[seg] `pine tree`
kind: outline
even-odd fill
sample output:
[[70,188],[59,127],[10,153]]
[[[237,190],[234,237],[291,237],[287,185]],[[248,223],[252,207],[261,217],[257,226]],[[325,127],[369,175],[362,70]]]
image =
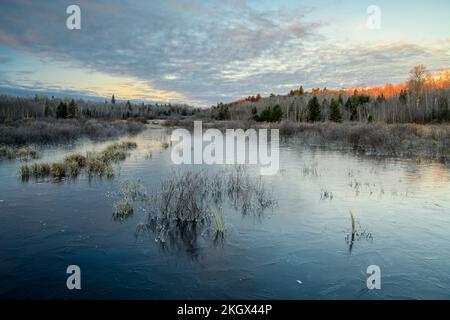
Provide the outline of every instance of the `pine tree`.
[[339,104],[338,101],[333,98],[332,99],[330,105],[330,113],[329,120],[335,122],[340,122],[342,121],[342,117],[341,112],[339,108]]
[[321,112],[320,109],[320,105],[317,96],[315,96],[309,100],[308,105],[308,110],[309,112],[308,117],[308,121],[314,122],[316,121],[320,121]]
[[340,94],[338,98],[338,104],[341,106],[345,105],[344,104],[342,96],[342,94]]
[[271,122],[280,122],[282,120],[283,112],[280,106],[278,105],[277,105],[273,108],[272,113]]
[[67,118],[67,107],[66,103],[60,102],[60,103],[57,108],[56,112],[56,116],[57,118],[61,118],[63,119]]
[[67,110],[67,116],[70,118],[75,118],[77,111],[77,106],[74,100],[75,99],[72,99],[69,104]]
[[449,110],[447,98],[443,97],[440,97],[439,100],[439,115],[438,117],[440,121],[445,121],[450,119],[450,110]]

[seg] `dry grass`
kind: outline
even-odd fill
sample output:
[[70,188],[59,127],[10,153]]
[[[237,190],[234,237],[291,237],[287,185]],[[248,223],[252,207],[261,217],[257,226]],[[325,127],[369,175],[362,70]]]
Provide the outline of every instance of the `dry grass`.
[[31,173],[29,166],[25,163],[21,164],[18,170],[18,174],[22,181],[25,182],[29,180]]
[[31,175],[36,180],[51,177],[57,179],[68,177],[76,178],[81,172],[85,171],[90,178],[94,176],[111,178],[115,175],[112,163],[125,160],[128,155],[127,151],[136,148],[137,144],[132,141],[125,141],[112,144],[108,146],[99,153],[88,152],[86,156],[78,153],[76,154],[71,154],[65,157],[63,162],[58,162],[50,164],[42,163],[35,163],[30,167],[26,164],[22,164],[19,169],[18,174],[23,181],[28,181]]
[[26,160],[37,159],[40,155],[37,149],[30,147],[25,147],[17,148],[17,147],[2,145],[4,146],[0,146],[0,159],[6,159],[11,160],[15,159]]
[[20,145],[32,143],[44,144],[57,143],[66,143],[82,137],[86,137],[95,140],[104,140],[125,135],[131,135],[139,133],[145,129],[145,125],[140,122],[128,120],[123,120],[107,121],[101,120],[57,119],[52,119],[51,121],[43,120],[19,120],[8,123],[0,124],[0,144],[15,145]]
[[64,163],[54,163],[51,165],[50,172],[51,176],[54,178],[62,178],[66,176],[66,167]]
[[144,230],[150,230],[156,235],[156,239],[163,244],[173,242],[181,246],[180,240],[190,248],[198,235],[212,226],[215,239],[223,237],[225,230],[225,219],[220,208],[226,199],[232,204],[237,211],[244,215],[254,214],[259,217],[266,209],[273,207],[276,203],[271,194],[266,191],[261,180],[251,178],[242,166],[237,166],[227,171],[213,174],[204,170],[198,171],[174,171],[162,180],[156,191],[148,197],[144,197],[144,205],[148,214],[147,223],[139,229]]
[[113,214],[113,218],[116,220],[122,220],[132,215],[134,211],[133,203],[128,200],[124,200],[115,204]]
[[393,156],[406,157],[414,159],[418,157],[439,160],[445,162],[450,162],[450,124],[444,124],[423,125],[419,124],[392,124],[374,123],[370,124],[346,122],[347,123],[333,123],[329,122],[319,123],[303,123],[283,122],[277,126],[280,130],[280,136],[295,139],[307,145],[324,146],[335,148],[351,149],[365,154],[383,156]]

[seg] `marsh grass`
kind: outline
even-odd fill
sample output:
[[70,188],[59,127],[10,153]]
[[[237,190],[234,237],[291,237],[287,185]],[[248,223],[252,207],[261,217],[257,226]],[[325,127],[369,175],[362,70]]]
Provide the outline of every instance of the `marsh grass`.
[[[51,177],[57,180],[69,177],[74,178],[78,177],[81,172],[86,172],[90,178],[95,176],[100,177],[113,178],[115,174],[113,164],[114,163],[125,160],[129,154],[128,151],[137,147],[136,143],[132,141],[124,141],[109,145],[99,153],[89,152],[85,155],[78,153],[67,155],[62,162],[57,162],[49,164],[45,163],[35,163],[30,167],[24,163],[19,169],[18,174],[23,181],[28,181],[31,174],[36,180]],[[34,154],[29,152],[26,154]]]
[[253,215],[259,218],[265,210],[277,204],[271,193],[267,191],[261,179],[251,179],[243,166],[237,166],[214,174],[205,170],[193,171],[172,171],[169,175],[162,179],[156,190],[152,194],[147,194],[146,189],[129,182],[123,184],[122,189],[123,199],[139,199],[147,216],[147,221],[138,227],[137,234],[150,231],[161,245],[167,247],[185,248],[187,251],[194,250],[198,236],[212,233],[215,242],[224,238],[226,226],[224,214],[220,208],[225,201],[231,204],[234,209],[244,215]]
[[18,159],[28,161],[26,160],[38,159],[40,155],[38,150],[32,147],[23,147],[19,148],[3,145],[5,146],[0,146],[0,159],[6,159],[11,160]]
[[120,142],[112,144],[106,147],[100,154],[101,160],[104,162],[111,162],[109,161],[117,162],[122,161],[126,159],[128,155],[127,151],[137,148],[137,144],[135,142],[131,141],[122,141],[124,142]]
[[53,178],[64,178],[66,175],[66,165],[63,163],[56,162],[51,164],[50,173]]
[[27,182],[29,180],[31,173],[29,166],[25,163],[23,163],[19,166],[18,173],[19,176],[23,182]]
[[349,253],[351,254],[353,247],[355,242],[364,239],[370,241],[374,240],[373,239],[372,233],[362,228],[360,224],[356,219],[352,211],[353,210],[349,210],[350,219],[351,223],[351,233],[346,236],[346,241],[349,247]]
[[165,140],[162,144],[162,148],[165,149],[169,148],[169,143],[166,141]]
[[134,207],[132,202],[128,200],[124,200],[119,202],[114,205],[113,216],[114,220],[121,220],[125,219],[129,217],[133,214],[134,210]]
[[321,190],[320,199],[323,200],[333,200],[334,197],[332,192],[327,190],[323,188]]
[[110,178],[114,177],[114,168],[113,168],[111,163],[107,160],[101,156],[99,156],[96,154],[90,153],[92,154],[88,154],[87,159],[86,166],[87,172],[89,177],[97,176],[98,177],[102,177],[107,176],[105,177]]
[[146,127],[142,122],[131,120],[123,120],[107,121],[99,119],[38,119],[36,120],[23,119],[5,123],[0,123],[0,144],[11,145],[22,145],[30,143],[44,144],[63,143],[74,141],[82,137],[85,137],[94,140],[104,140],[130,134],[133,135],[143,131]]
[[212,215],[216,234],[224,234],[225,230],[225,225],[223,213],[219,211],[215,211]]
[[85,167],[87,159],[86,156],[82,155],[83,154],[75,153],[77,154],[72,154],[65,157],[64,161],[68,163],[72,163],[75,162],[81,168]]
[[32,165],[31,166],[31,170],[33,178],[36,179],[44,178],[50,175],[51,170],[51,166],[49,164],[45,163],[36,163]]

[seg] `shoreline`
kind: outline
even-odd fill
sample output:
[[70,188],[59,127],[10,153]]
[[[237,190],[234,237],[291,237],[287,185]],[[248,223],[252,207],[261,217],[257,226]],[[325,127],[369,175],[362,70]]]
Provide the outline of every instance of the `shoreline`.
[[[395,124],[348,122],[339,123],[329,122],[320,122],[312,123],[283,121],[278,123],[266,123],[247,121],[208,120],[203,122],[203,129],[215,128],[220,130],[233,129],[280,129],[280,141],[299,143],[307,146],[355,152],[359,154],[381,157],[395,157],[413,159],[419,162],[426,160],[435,160],[446,164],[450,164],[450,124]],[[182,128],[193,129],[194,118],[178,120],[156,119],[146,121],[118,120],[111,121],[95,120],[82,121],[75,119],[53,121],[43,120],[30,121],[22,120],[15,122],[13,126],[2,124],[0,128],[0,146],[21,147],[33,145],[38,146],[72,143],[83,138],[87,138],[93,141],[101,141],[135,135],[154,128]],[[9,143],[18,141],[22,143]]]

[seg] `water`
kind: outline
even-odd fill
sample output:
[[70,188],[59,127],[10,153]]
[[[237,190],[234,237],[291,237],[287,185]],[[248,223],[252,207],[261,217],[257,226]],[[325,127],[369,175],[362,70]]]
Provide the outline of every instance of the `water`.
[[[81,176],[75,181],[64,181],[57,183],[21,183],[16,176],[18,161],[0,162],[0,298],[48,298],[89,299],[102,298],[125,299],[232,299],[449,299],[450,288],[450,169],[441,164],[432,162],[418,163],[410,160],[369,158],[346,152],[307,148],[295,143],[282,143],[280,147],[280,173],[261,178],[266,187],[272,191],[278,205],[258,215],[244,216],[229,205],[223,205],[226,233],[223,242],[216,243],[206,232],[199,233],[196,239],[175,239],[171,246],[162,246],[151,233],[138,235],[135,227],[146,218],[139,210],[129,219],[119,222],[112,219],[113,194],[119,191],[123,180],[141,179],[152,192],[171,170],[170,149],[160,148],[167,133],[162,129],[152,128],[135,138],[139,146],[118,169],[118,174],[113,180],[91,179]],[[70,151],[100,150],[105,144],[85,141],[63,148],[45,149],[43,159],[61,159]],[[67,265],[77,265],[81,267],[82,290],[66,290]],[[367,290],[367,266],[374,264],[381,268],[381,290]],[[350,209],[355,217],[363,234],[352,243],[348,242],[351,231]],[[250,168],[248,172],[256,178],[258,170]]]

